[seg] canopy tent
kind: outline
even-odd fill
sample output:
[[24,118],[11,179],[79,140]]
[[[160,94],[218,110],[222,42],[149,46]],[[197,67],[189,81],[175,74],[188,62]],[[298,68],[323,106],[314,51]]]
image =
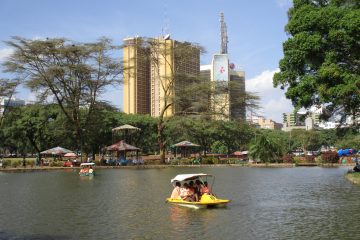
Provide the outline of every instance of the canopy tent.
[[62,156],[66,154],[67,153],[72,153],[72,151],[68,149],[63,148],[58,146],[59,147],[56,147],[40,152],[40,154],[45,155],[57,155]]
[[65,157],[70,158],[76,158],[77,156],[75,153],[71,152],[67,153],[63,156]]
[[185,157],[189,154],[188,153],[186,150],[187,148],[196,147],[200,147],[200,145],[192,143],[193,142],[187,141],[184,141],[177,143],[171,146],[174,147],[175,147],[175,158],[177,154],[177,148],[178,148],[182,149],[181,154],[181,155]]
[[191,141],[183,141],[178,143],[177,143],[172,146],[177,147],[198,147],[201,146],[196,144],[189,142]]
[[116,141],[114,140],[116,132],[121,131],[125,132],[124,133],[124,137],[123,135],[125,141],[128,141],[127,136],[128,136],[128,132],[131,131],[141,131],[141,129],[131,125],[127,124],[120,126],[112,129],[112,142]]
[[236,151],[231,155],[240,156],[247,155],[248,153],[248,151]]
[[112,152],[116,152],[117,154],[117,156],[120,160],[120,164],[122,165],[126,165],[128,164],[128,160],[126,158],[126,154],[127,152],[136,151],[136,159],[138,159],[138,151],[141,149],[126,143],[124,140],[122,140],[105,148],[105,150]]
[[126,124],[121,126],[120,126],[112,129],[112,132],[123,130],[136,130],[140,131],[141,129],[128,124]]
[[141,149],[126,143],[124,140],[122,140],[105,148],[108,151],[138,151]]

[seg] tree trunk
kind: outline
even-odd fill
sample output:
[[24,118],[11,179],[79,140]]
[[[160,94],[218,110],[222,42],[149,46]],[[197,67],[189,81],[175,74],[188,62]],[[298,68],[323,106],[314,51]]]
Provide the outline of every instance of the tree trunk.
[[164,128],[163,121],[164,120],[160,119],[157,126],[157,132],[158,130],[157,137],[159,147],[160,155],[160,162],[164,164],[165,164],[165,152],[166,144],[164,140],[163,131]]

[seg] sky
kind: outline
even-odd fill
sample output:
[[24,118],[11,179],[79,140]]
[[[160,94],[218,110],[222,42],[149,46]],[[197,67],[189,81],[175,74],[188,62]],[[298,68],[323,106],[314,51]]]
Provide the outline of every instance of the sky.
[[[60,0],[0,0],[0,63],[13,51],[4,42],[14,36],[19,36],[31,39],[42,38],[63,37],[80,42],[92,42],[103,36],[112,38],[115,44],[122,44],[122,39],[133,36],[156,37],[170,32],[172,39],[198,43],[206,49],[206,53],[201,56],[201,64],[209,64],[213,54],[220,52],[220,12],[224,13],[229,38],[228,49],[230,60],[239,69],[245,71],[246,79],[246,91],[255,92],[262,98],[260,104],[262,108],[258,114],[282,123],[282,113],[292,111],[291,102],[285,98],[283,90],[273,88],[272,81],[273,74],[278,70],[279,60],[283,57],[282,44],[288,37],[284,30],[287,20],[287,12],[291,4],[291,0],[145,0]],[[117,107],[122,108],[122,86],[108,90],[102,97]],[[26,100],[33,100],[35,95],[24,88],[19,88],[17,97]],[[115,57],[121,61],[122,57],[120,52]],[[0,72],[0,78],[6,76]]]

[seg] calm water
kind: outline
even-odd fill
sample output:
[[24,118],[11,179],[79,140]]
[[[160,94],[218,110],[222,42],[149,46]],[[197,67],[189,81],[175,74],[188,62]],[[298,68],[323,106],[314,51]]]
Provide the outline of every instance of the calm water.
[[[73,170],[17,173],[0,173],[0,239],[215,239],[360,239],[359,221],[360,203],[360,187],[351,184],[344,178],[345,168],[293,168],[285,169],[217,167],[219,168],[180,168],[158,169],[98,169],[95,177],[91,179],[79,177]],[[216,177],[214,189],[218,196],[231,199],[231,203],[226,209],[204,209],[196,210],[168,205],[164,201],[171,191],[170,179],[178,173],[212,172]]]

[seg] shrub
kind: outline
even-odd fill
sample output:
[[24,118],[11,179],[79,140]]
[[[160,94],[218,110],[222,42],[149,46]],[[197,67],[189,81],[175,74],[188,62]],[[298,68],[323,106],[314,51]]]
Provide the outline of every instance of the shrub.
[[16,168],[21,165],[21,160],[14,160],[11,162],[11,166],[15,168]]
[[219,161],[218,158],[213,157],[209,156],[211,157],[205,157],[202,159],[202,163],[207,164],[218,164]]
[[305,162],[308,163],[315,163],[315,156],[310,155],[306,155],[305,158]]
[[8,160],[3,160],[3,168],[5,168],[9,166],[11,166],[11,160],[10,160],[6,159]]
[[49,165],[49,166],[54,167],[63,167],[64,163],[61,161],[51,161]]
[[301,162],[301,158],[299,157],[294,157],[293,160],[293,164],[294,162],[296,166],[297,165]]
[[96,166],[100,166],[101,164],[100,160],[95,160],[94,162]]
[[329,151],[327,152],[322,153],[321,157],[323,162],[326,163],[336,163],[340,160],[339,159],[337,152]]
[[35,160],[28,160],[27,163],[31,168],[35,165]]
[[294,158],[292,154],[287,154],[283,156],[282,159],[283,163],[293,163],[294,162]]

